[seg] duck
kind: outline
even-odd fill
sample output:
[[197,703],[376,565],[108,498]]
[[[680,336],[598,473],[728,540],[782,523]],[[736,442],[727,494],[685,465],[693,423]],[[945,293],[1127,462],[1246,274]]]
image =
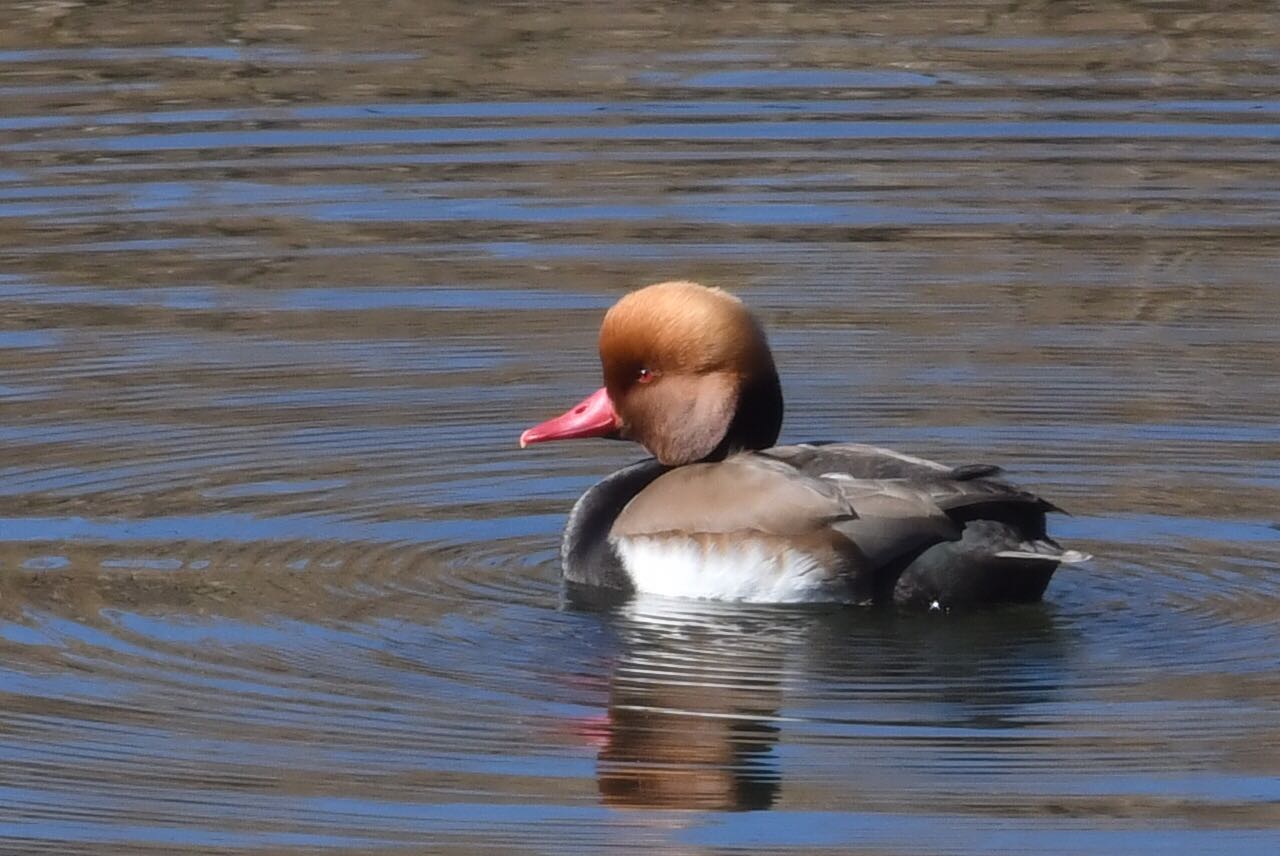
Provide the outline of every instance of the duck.
[[564,413],[523,431],[520,447],[569,439],[604,438],[636,442],[652,455],[610,474],[585,492],[569,512],[561,545],[562,579],[573,590],[750,603],[830,603],[949,610],[963,607],[1040,601],[1057,567],[1089,560],[1089,555],[1064,548],[1046,533],[1046,514],[1062,510],[1050,502],[1003,479],[1000,467],[988,464],[948,465],[871,445],[849,442],[809,442],[776,446],[785,413],[780,378],[762,324],[741,300],[725,290],[685,280],[653,284],[624,295],[605,314],[597,341],[604,385]]

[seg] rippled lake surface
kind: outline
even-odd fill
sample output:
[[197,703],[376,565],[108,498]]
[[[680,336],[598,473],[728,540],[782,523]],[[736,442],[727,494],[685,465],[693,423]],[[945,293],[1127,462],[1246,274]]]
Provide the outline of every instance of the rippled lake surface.
[[[1271,3],[1087,3],[811,4],[282,2],[266,4],[11,2],[0,9],[0,851],[78,853],[762,852],[1274,854],[1280,811],[1280,22]],[[784,440],[856,438],[955,463],[993,462],[1070,510],[1055,532],[1097,560],[1058,572],[1043,605],[961,616],[639,602],[600,612],[563,605],[556,548],[567,508],[593,480],[639,456],[632,447],[596,441],[517,450],[517,434],[599,385],[593,338],[603,309],[629,288],[677,276],[733,288],[769,327],[789,399]]]

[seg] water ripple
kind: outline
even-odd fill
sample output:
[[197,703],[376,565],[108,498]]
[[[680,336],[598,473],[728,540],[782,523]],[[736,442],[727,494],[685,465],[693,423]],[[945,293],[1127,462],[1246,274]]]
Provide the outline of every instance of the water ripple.
[[[896,1],[836,12],[816,4],[703,11],[646,5],[425,8],[286,2],[224,10],[49,2],[0,12],[7,40],[0,54],[0,230],[0,851],[85,853],[766,851],[1133,853],[1272,852],[1277,809],[1280,440],[1275,431],[1278,73],[1272,10],[953,5],[941,16]],[[990,461],[1072,511],[1053,531],[1098,559],[1057,573],[1044,605],[940,616],[667,602],[588,603],[560,590],[558,534],[573,499],[636,452],[607,442],[518,451],[517,434],[599,385],[594,342],[601,312],[628,287],[673,276],[730,286],[761,313],[788,390],[787,440],[857,438],[956,463]]]

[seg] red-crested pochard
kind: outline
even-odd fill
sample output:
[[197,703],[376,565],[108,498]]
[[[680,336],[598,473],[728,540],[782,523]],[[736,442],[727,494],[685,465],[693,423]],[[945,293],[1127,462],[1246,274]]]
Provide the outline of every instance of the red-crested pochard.
[[676,597],[763,602],[892,603],[933,608],[1039,600],[1058,564],[1085,561],[1086,555],[1062,548],[1045,534],[1045,512],[1058,510],[1051,503],[994,477],[1000,469],[986,465],[953,467],[867,445],[836,442],[775,446],[783,415],[782,390],[762,327],[741,301],[724,291],[688,282],[662,282],[625,295],[605,315],[598,341],[605,386],[562,415],[524,431],[520,445],[570,438],[607,437],[637,441],[654,456],[612,474],[582,495],[569,516],[562,545],[563,575],[570,584]]

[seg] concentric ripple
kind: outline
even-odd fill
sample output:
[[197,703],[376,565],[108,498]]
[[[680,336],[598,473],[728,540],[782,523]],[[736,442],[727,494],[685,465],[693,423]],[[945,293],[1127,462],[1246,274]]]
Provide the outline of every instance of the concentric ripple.
[[[3,853],[812,853],[1272,854],[1280,818],[1280,437],[1276,429],[1280,335],[1277,22],[1269,5],[955,4],[922,14],[918,4],[384,4],[283,2],[264,4],[33,3],[0,9],[0,812]],[[569,599],[559,585],[558,538],[567,508],[593,481],[636,455],[617,443],[516,449],[518,433],[598,386],[594,336],[602,311],[627,287],[678,276],[730,286],[761,313],[789,396],[785,440],[852,437],[959,464],[991,461],[1070,511],[1052,531],[1097,560],[1058,572],[1042,605],[961,615],[637,601],[602,606]]]

